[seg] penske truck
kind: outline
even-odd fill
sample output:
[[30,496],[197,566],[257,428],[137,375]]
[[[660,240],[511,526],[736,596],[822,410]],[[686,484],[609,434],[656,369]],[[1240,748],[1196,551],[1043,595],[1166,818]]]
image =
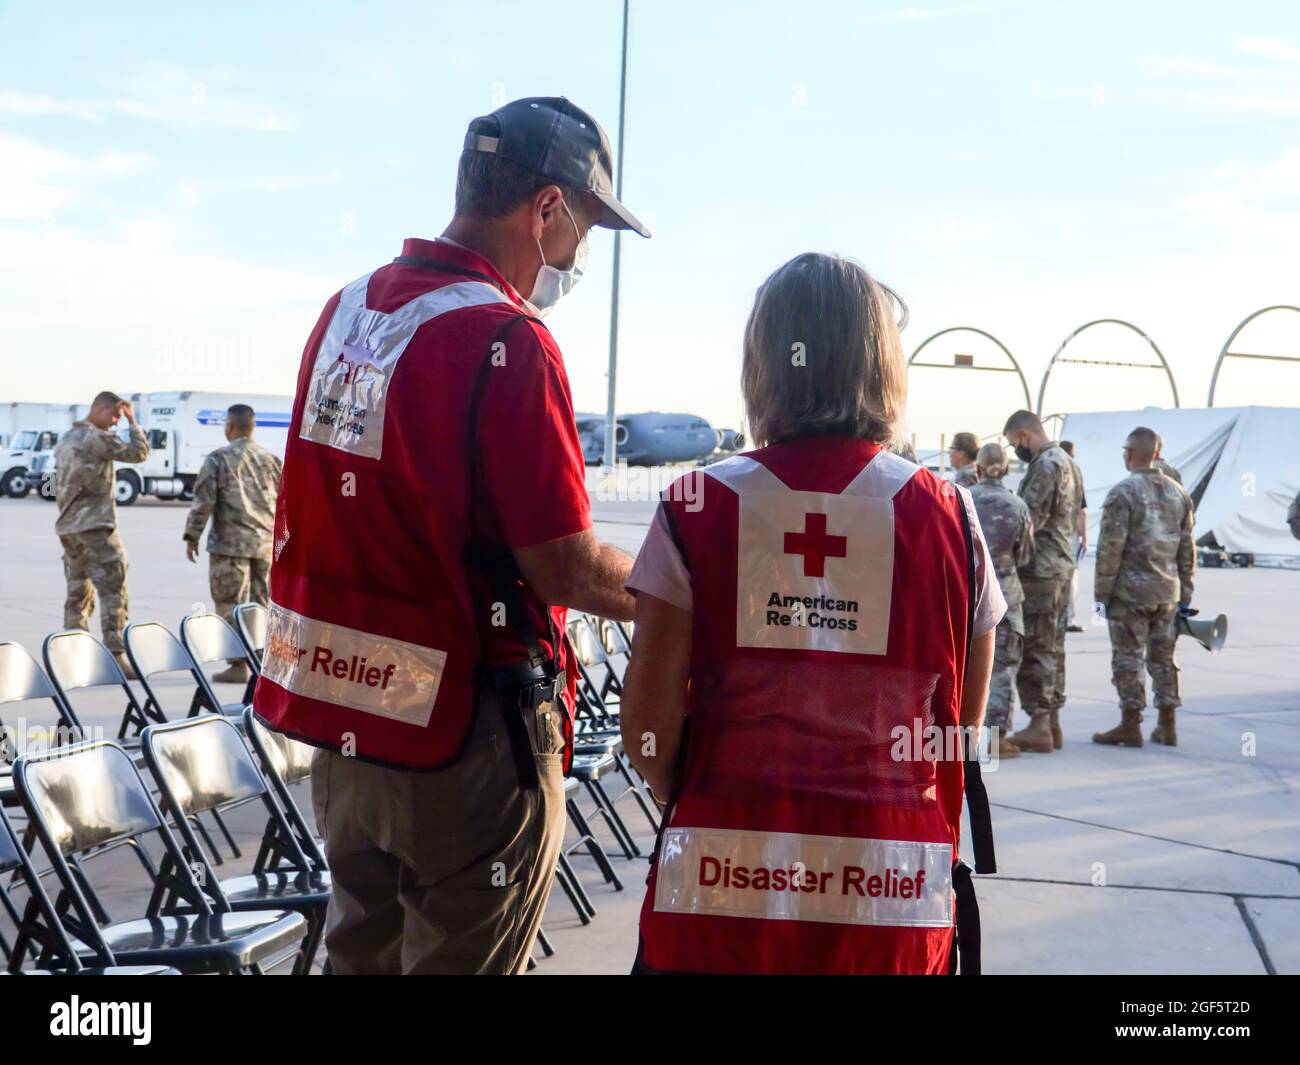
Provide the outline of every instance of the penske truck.
[[0,494],[22,499],[31,489],[27,476],[36,455],[51,453],[60,436],[79,417],[84,417],[87,407],[61,403],[12,402],[0,404]]
[[[282,458],[284,454],[293,406],[293,397],[239,393],[183,391],[121,394],[132,402],[135,414],[149,441],[150,453],[144,463],[115,463],[117,505],[130,506],[141,494],[165,500],[192,500],[194,482],[208,454],[227,443],[224,433],[227,408],[239,403],[253,407],[256,419],[255,440]],[[54,499],[55,460],[52,452],[36,456],[26,477],[29,488],[36,488],[45,499]],[[126,434],[126,424],[124,419],[118,423],[117,432]]]

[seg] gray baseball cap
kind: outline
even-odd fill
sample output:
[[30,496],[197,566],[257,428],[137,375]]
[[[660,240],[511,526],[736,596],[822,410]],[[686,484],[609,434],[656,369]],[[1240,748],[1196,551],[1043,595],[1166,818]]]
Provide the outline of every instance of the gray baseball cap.
[[613,195],[612,154],[606,133],[591,115],[563,97],[534,97],[511,101],[490,114],[471,120],[463,149],[494,153],[562,186],[586,190],[605,206],[597,225],[612,229],[631,230],[646,238],[651,232]]

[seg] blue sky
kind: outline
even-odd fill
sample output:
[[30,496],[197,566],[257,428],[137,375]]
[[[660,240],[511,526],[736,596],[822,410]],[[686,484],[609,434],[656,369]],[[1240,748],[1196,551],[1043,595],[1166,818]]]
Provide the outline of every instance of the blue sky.
[[[811,248],[854,256],[904,295],[912,310],[907,349],[946,325],[973,324],[999,335],[1023,363],[1033,392],[1059,340],[1092,317],[1128,317],[1151,333],[1171,360],[1186,405],[1201,405],[1217,349],[1238,320],[1265,303],[1300,303],[1300,8],[1292,2],[1073,3],[699,2],[632,0],[625,198],[656,235],[624,240],[620,408],[693,410],[724,426],[739,424],[739,337],[757,284],[786,258]],[[0,346],[8,399],[82,400],[101,387],[290,390],[304,338],[328,294],[397,254],[403,236],[437,234],[449,215],[456,157],[467,120],[519,95],[568,94],[616,133],[620,4],[612,0],[534,4],[484,0],[471,4],[152,5],[0,4],[0,35],[9,45],[0,77]],[[578,407],[603,409],[612,237],[596,236],[587,278],[548,320],[565,350]],[[960,427],[987,433],[1019,399],[1007,374],[963,379],[935,371],[913,374],[911,420],[923,439]],[[1092,409],[1168,402],[1168,390],[1150,370],[1086,371],[1069,367],[1049,387],[1049,409]],[[1239,365],[1225,372],[1221,401],[1297,402],[1300,368]],[[1244,349],[1300,353],[1300,316],[1277,315],[1243,338]],[[1141,341],[1099,328],[1079,340],[1078,355],[1140,359]],[[988,348],[966,338],[935,353],[970,350],[984,362]]]

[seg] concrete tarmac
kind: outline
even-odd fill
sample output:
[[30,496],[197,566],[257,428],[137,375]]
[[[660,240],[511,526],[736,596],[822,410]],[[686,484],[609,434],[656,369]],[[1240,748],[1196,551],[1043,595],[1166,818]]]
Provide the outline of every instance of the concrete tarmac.
[[[1090,616],[1091,562],[1084,562],[1077,605],[1085,632],[1069,635],[1064,749],[1049,755],[1026,754],[985,774],[994,812],[999,873],[975,879],[982,915],[984,968],[987,973],[1300,973],[1300,639],[1292,621],[1300,593],[1300,571],[1275,569],[1201,570],[1195,599],[1203,614],[1227,613],[1231,622],[1227,648],[1215,657],[1185,639],[1179,645],[1183,700],[1177,748],[1112,749],[1093,745],[1090,736],[1118,721],[1106,630]],[[61,627],[64,581],[52,505],[31,496],[24,500],[0,499],[0,640],[19,641],[39,659],[41,639]],[[614,859],[624,891],[603,884],[589,856],[572,859],[599,913],[584,927],[561,892],[554,892],[544,926],[557,954],[539,962],[536,973],[624,973],[632,965],[646,868],[644,860]],[[159,620],[173,629],[192,608],[208,609],[206,557],[197,565],[186,562],[181,534],[186,506],[144,499],[120,511],[120,529],[130,557],[129,586],[131,620]],[[603,539],[635,552],[654,510],[652,493],[634,501],[605,499],[593,490],[597,530]],[[144,899],[129,864],[108,871],[106,897],[115,916],[134,916]],[[246,870],[263,822],[246,808],[230,816],[245,855],[217,870],[224,877]],[[76,705],[86,719],[115,733],[121,710],[115,702],[88,692]],[[651,843],[648,825],[629,799],[619,809],[647,854]],[[173,680],[173,716],[185,713],[189,688]],[[0,706],[0,719],[10,724],[20,708]],[[45,712],[32,703],[20,709],[34,718]],[[299,801],[310,814],[309,795]]]

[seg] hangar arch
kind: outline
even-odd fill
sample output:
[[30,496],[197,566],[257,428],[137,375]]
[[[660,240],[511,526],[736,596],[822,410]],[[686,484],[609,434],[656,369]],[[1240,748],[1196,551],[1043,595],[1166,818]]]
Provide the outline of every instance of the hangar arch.
[[[914,366],[942,369],[957,369],[967,371],[1013,373],[1017,375],[1025,397],[1025,406],[1028,410],[1031,403],[1029,387],[1019,364],[1010,351],[996,336],[982,329],[966,326],[947,327],[929,336],[918,345],[908,360],[908,367]],[[983,337],[992,342],[1006,357],[1011,365],[1007,367],[987,366],[978,366],[974,364],[974,357],[955,354],[953,363],[929,362],[917,362],[918,356],[933,342],[946,335],[957,332],[970,332]],[[966,357],[971,361],[957,361]]]
[[1219,373],[1225,360],[1231,358],[1250,359],[1289,362],[1300,362],[1300,356],[1234,352],[1230,349],[1240,332],[1255,319],[1267,313],[1275,311],[1289,311],[1300,313],[1300,307],[1289,305],[1272,305],[1257,310],[1242,320],[1231,333],[1221,349],[1212,374],[1206,407],[1213,407]]
[[[1048,379],[1058,361],[1064,364],[1095,365],[1163,370],[1169,381],[1175,409],[1180,406],[1177,388],[1172,372],[1162,352],[1150,336],[1131,322],[1115,318],[1105,318],[1090,321],[1076,328],[1062,342],[1052,357],[1044,373],[1040,386],[1036,411],[1041,418]],[[1094,327],[1108,324],[1116,325],[1136,333],[1149,345],[1158,362],[1140,363],[1098,359],[1062,357],[1068,345],[1084,332]]]

